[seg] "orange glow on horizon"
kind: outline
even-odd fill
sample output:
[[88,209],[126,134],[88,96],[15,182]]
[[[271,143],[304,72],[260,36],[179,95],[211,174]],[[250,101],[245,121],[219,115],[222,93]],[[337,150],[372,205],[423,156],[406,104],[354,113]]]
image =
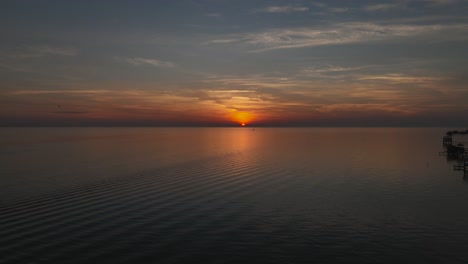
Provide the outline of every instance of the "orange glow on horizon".
[[231,119],[236,122],[240,124],[241,126],[245,126],[252,121],[253,117],[254,116],[250,113],[241,111],[237,111],[232,113]]

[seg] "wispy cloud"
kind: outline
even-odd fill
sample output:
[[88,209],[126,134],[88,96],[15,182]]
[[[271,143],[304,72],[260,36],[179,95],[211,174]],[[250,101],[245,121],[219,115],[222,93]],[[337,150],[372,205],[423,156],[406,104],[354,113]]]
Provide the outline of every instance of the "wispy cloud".
[[52,113],[61,114],[86,114],[89,112],[85,111],[56,111]]
[[130,58],[114,57],[116,60],[125,62],[132,65],[137,66],[148,65],[158,67],[162,67],[171,68],[176,66],[175,63],[168,61],[156,60],[158,59],[144,58],[138,57]]
[[[226,38],[212,40],[208,43],[219,44],[233,44],[238,43],[251,46],[255,52],[278,49],[294,48],[341,44],[366,42],[380,40],[386,40],[394,38],[410,37],[418,35],[443,32],[445,37],[451,37],[454,39],[463,39],[468,32],[468,24],[448,25],[382,25],[371,23],[353,22],[355,23],[348,23],[336,24],[327,28],[293,28],[269,30],[262,32],[231,35]],[[455,31],[457,32],[448,32],[448,30]]]
[[[225,75],[213,76],[206,79],[207,83],[214,84],[217,89],[225,89],[227,95],[236,96],[231,91],[236,91],[249,99],[248,101],[244,100],[246,105],[254,105],[258,102],[269,102],[275,105],[279,103],[322,104],[338,104],[387,103],[390,99],[394,105],[407,104],[425,104],[432,105],[439,100],[443,101],[449,96],[453,96],[454,90],[447,94],[446,85],[452,80],[446,76],[427,73],[398,71],[399,67],[395,65],[335,66],[331,65],[326,67],[307,68],[300,70],[295,74],[280,75],[276,74],[258,75]],[[465,91],[457,91],[457,96],[461,96]]]
[[367,11],[371,12],[378,11],[386,11],[388,10],[397,8],[402,7],[402,5],[394,4],[376,4],[374,5],[369,5],[364,7],[364,10]]
[[406,9],[410,8],[410,4],[413,3],[421,3],[427,6],[435,8],[437,7],[451,5],[456,4],[460,2],[459,0],[409,0],[405,1],[401,1],[396,3],[376,4],[368,5],[361,8],[365,11],[371,12],[382,11],[386,11],[394,9]]
[[434,6],[449,5],[455,4],[461,2],[460,0],[424,0],[424,1],[429,3]]
[[77,49],[68,47],[63,47],[44,45],[40,45],[42,46],[26,46],[20,51],[10,56],[12,57],[22,59],[35,58],[49,56],[75,56],[77,53]]
[[336,66],[332,65],[328,65],[325,67],[311,67],[301,70],[301,73],[306,75],[311,74],[313,75],[319,73],[319,74],[324,73],[345,72],[349,72],[353,71],[360,70],[370,67],[370,66],[349,67]]
[[309,8],[308,7],[300,6],[269,6],[267,7],[253,10],[253,13],[284,13],[301,12],[305,12],[309,11]]
[[337,14],[342,13],[348,12],[350,9],[348,8],[336,7],[334,8],[330,8],[329,7],[328,12]]
[[364,76],[359,78],[359,80],[380,80],[394,82],[408,82],[412,83],[425,82],[431,82],[443,80],[446,78],[431,77],[423,76],[412,76],[403,74],[399,74],[395,73],[394,74],[376,75],[370,75]]
[[223,16],[219,13],[208,13],[204,15],[208,17],[213,17],[217,18]]
[[18,91],[13,91],[6,93],[9,95],[30,95],[59,94],[98,94],[109,93],[113,91],[107,90],[16,90]]

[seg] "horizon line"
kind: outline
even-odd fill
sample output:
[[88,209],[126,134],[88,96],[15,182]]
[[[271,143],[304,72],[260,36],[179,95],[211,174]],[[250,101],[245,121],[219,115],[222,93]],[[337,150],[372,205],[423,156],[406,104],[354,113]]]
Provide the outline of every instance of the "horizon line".
[[239,128],[243,129],[254,128],[437,128],[460,127],[468,127],[468,125],[463,126],[447,125],[249,125],[244,126],[238,125],[10,125],[0,125],[0,128]]

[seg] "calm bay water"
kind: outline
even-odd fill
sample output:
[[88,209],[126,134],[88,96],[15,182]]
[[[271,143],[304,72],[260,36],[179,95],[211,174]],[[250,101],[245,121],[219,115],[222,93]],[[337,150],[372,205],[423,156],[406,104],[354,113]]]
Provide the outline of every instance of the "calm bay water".
[[[0,263],[311,263],[467,263],[468,256],[468,185],[461,173],[452,170],[454,165],[438,154],[442,150],[442,137],[448,129],[440,128],[254,128],[125,128],[2,128],[0,132]],[[455,140],[462,142],[468,140],[461,136]]]

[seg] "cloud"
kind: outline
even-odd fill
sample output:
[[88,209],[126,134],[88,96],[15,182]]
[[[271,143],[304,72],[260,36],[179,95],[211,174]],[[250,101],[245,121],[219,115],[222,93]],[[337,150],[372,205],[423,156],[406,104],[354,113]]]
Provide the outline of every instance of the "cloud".
[[410,1],[405,1],[396,3],[388,4],[379,4],[369,5],[364,7],[363,10],[369,12],[383,11],[387,11],[393,9],[404,9],[411,8],[409,4],[414,3],[421,3],[426,5],[429,7],[438,8],[436,7],[451,5],[456,4],[460,2],[459,0],[408,0]]
[[325,67],[316,67],[299,70],[296,75],[288,73],[283,75],[274,73],[265,75],[256,74],[252,75],[218,75],[206,79],[206,83],[212,84],[220,91],[225,90],[225,92],[208,92],[212,97],[216,97],[218,103],[245,109],[249,107],[253,109],[269,106],[282,106],[287,108],[293,105],[311,106],[316,104],[329,105],[354,105],[371,104],[391,106],[395,109],[401,108],[414,109],[425,109],[449,101],[457,105],[463,105],[462,100],[452,98],[466,98],[466,89],[456,90],[448,89],[446,84],[452,80],[446,76],[439,75],[435,72],[406,71],[395,65],[368,65],[343,67],[330,65]]
[[134,58],[129,58],[115,57],[116,60],[125,62],[132,65],[137,66],[148,65],[152,66],[159,67],[171,68],[176,66],[175,63],[168,61],[163,61],[155,59],[147,58],[136,57]]
[[[313,116],[338,117],[343,118],[358,113],[365,115],[385,116],[386,113],[397,116],[419,113],[437,108],[446,109],[441,105],[449,101],[454,109],[462,107],[466,108],[463,99],[452,100],[452,98],[466,98],[466,88],[459,91],[444,91],[444,79],[434,74],[413,74],[404,71],[391,73],[387,68],[376,72],[367,72],[376,65],[352,66],[327,65],[323,67],[306,68],[304,74],[335,74],[337,78],[345,80],[345,86],[332,80],[305,76],[301,70],[295,74],[275,72],[266,74],[228,75],[206,75],[201,88],[190,88],[163,90],[116,90],[112,89],[96,90],[17,90],[3,93],[4,97],[13,102],[24,104],[35,113],[43,111],[58,117],[77,118],[113,117],[130,118],[170,120],[187,117],[186,121],[201,115],[205,120],[207,115],[212,115],[223,121],[229,110],[247,111],[259,116],[259,120],[290,119],[304,120]],[[57,103],[63,107],[57,108]],[[38,106],[31,106],[32,102]]]
[[349,11],[351,9],[347,8],[329,8],[328,11],[332,13],[344,13]]
[[371,81],[383,81],[393,83],[414,83],[412,84],[421,83],[429,83],[427,84],[433,83],[437,81],[442,81],[447,79],[445,78],[438,77],[418,76],[412,76],[404,74],[396,73],[392,73],[394,74],[376,75],[366,75],[359,78],[358,80]]
[[204,15],[208,17],[213,17],[217,18],[223,16],[219,13],[208,13]]
[[85,111],[57,111],[52,113],[63,114],[86,114],[89,112]]
[[234,35],[230,35],[226,38],[212,40],[207,43],[216,44],[233,44],[237,43],[253,47],[253,52],[258,52],[277,49],[297,48],[352,43],[357,43],[380,40],[384,40],[408,37],[413,37],[419,35],[435,33],[443,33],[445,38],[464,39],[468,31],[468,24],[448,25],[383,25],[372,23],[354,22],[336,24],[326,28],[296,28],[276,29],[253,33],[246,33]]
[[15,90],[17,91],[12,91],[7,94],[12,95],[32,95],[51,94],[97,94],[110,93],[113,91],[107,90]]
[[40,45],[42,46],[26,46],[22,51],[12,55],[12,57],[22,59],[35,58],[49,56],[74,56],[77,54],[77,50],[75,48],[65,47],[61,47],[45,45]]
[[254,10],[253,13],[284,13],[301,12],[305,12],[309,11],[309,8],[308,7],[300,6],[270,6],[263,8]]
[[369,5],[365,7],[364,6],[364,10],[369,12],[380,11],[386,11],[388,10],[402,7],[401,5],[393,4],[378,4],[374,5]]
[[431,4],[429,5],[435,6],[450,5],[455,4],[461,2],[458,0],[426,0],[423,2],[427,2]]
[[301,70],[301,73],[307,75],[311,74],[312,75],[326,73],[346,72],[348,72],[360,70],[371,67],[371,66],[348,67],[335,66],[331,65],[330,65],[325,66],[327,67],[323,67],[317,68],[319,67],[314,67],[308,68]]

